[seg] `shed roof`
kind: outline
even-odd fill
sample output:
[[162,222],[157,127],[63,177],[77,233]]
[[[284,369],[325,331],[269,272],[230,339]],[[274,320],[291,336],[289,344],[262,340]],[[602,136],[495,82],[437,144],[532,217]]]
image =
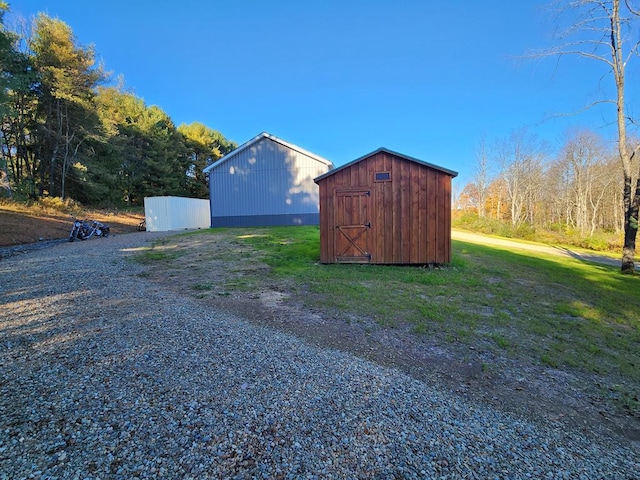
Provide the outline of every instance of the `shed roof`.
[[457,176],[458,172],[453,171],[427,162],[396,152],[390,150],[382,147],[374,151],[345,164],[315,178],[313,181],[317,183],[321,180],[332,175],[357,163],[378,153],[384,152],[415,163],[428,167],[443,173],[452,177],[452,178]]
[[277,137],[266,132],[262,132],[253,138],[238,147],[229,153],[203,169],[203,173],[208,173],[235,156],[265,138],[282,145],[290,149],[312,158],[326,165],[330,168],[334,168],[332,162],[321,157],[298,146],[285,141]]

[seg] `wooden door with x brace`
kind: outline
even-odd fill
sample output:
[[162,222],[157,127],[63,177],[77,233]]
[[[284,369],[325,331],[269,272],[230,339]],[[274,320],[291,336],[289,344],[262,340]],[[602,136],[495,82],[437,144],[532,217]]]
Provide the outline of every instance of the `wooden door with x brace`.
[[335,246],[336,262],[343,263],[371,263],[370,247],[371,235],[371,224],[369,216],[371,215],[371,192],[367,189],[336,189],[334,193],[334,204]]

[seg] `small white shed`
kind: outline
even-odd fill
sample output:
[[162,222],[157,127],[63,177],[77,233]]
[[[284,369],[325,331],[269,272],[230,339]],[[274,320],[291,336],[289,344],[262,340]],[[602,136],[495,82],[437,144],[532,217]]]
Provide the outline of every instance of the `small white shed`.
[[192,198],[169,196],[159,196],[157,197],[145,197],[144,202],[146,226],[146,231],[167,231],[188,229],[209,228],[210,224],[210,205],[209,200]]

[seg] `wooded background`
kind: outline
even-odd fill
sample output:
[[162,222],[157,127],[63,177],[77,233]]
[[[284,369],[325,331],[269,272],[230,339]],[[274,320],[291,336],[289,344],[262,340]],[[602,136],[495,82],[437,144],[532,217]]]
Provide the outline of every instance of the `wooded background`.
[[[209,195],[202,169],[235,148],[236,144],[200,122],[177,126],[159,106],[151,106],[125,89],[123,82],[97,64],[93,47],[80,45],[68,24],[41,13],[20,28],[9,30],[3,23],[8,6],[0,0],[0,195],[19,199],[57,197],[73,199],[87,205],[141,205],[144,196],[177,195],[205,198]],[[466,214],[508,225],[510,235],[523,236],[541,230],[569,231],[587,239],[600,232],[619,234],[626,230],[625,243],[634,243],[640,199],[637,180],[640,167],[636,154],[640,143],[622,128],[616,144],[600,136],[595,128],[566,133],[562,147],[550,146],[529,130],[516,130],[507,138],[479,142],[473,179],[465,186],[454,185],[454,218]],[[602,49],[595,56],[592,41],[582,39],[579,50],[562,51],[569,43],[559,43],[559,47],[538,55],[582,54],[611,68],[619,85],[624,73],[623,51],[630,59],[638,53],[638,43],[617,36],[621,28],[636,25],[640,20],[639,12],[632,9],[619,17],[620,1],[603,2],[581,0],[567,6],[571,26],[580,25],[583,17],[594,24],[596,46]],[[624,97],[619,94],[617,100],[605,99],[625,115]],[[620,119],[620,125],[636,125],[631,116]],[[611,37],[612,45],[599,41]]]
[[618,233],[624,229],[623,200],[623,179],[622,168],[614,146],[607,147],[605,142],[596,132],[585,130],[572,132],[565,137],[564,143],[557,154],[551,155],[549,146],[529,132],[522,130],[489,145],[486,141],[479,142],[473,179],[460,190],[455,202],[454,211],[475,213],[481,218],[506,222],[515,230],[525,234],[536,229],[573,229],[581,237],[590,237],[599,230]]
[[70,27],[63,22],[41,13],[19,31],[10,31],[5,28],[3,19],[8,7],[0,1],[0,188],[1,195],[18,199],[35,198],[46,196],[68,198],[90,205],[141,205],[145,196],[164,195],[178,195],[207,198],[208,190],[202,169],[237,146],[218,132],[198,122],[177,126],[159,106],[147,106],[142,99],[129,92],[96,62],[93,48],[78,44]]

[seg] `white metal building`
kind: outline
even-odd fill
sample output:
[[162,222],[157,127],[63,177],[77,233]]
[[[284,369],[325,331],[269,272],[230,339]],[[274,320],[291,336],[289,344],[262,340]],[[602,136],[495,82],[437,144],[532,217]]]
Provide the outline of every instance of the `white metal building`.
[[210,216],[209,200],[203,199],[190,198],[170,196],[158,196],[156,197],[145,197],[144,201],[146,228],[147,231],[167,231],[188,229],[209,228]]
[[319,224],[319,190],[313,179],[333,169],[333,165],[330,161],[265,132],[258,135],[203,170],[208,175],[209,181],[211,220],[211,227],[230,226],[313,225]]

